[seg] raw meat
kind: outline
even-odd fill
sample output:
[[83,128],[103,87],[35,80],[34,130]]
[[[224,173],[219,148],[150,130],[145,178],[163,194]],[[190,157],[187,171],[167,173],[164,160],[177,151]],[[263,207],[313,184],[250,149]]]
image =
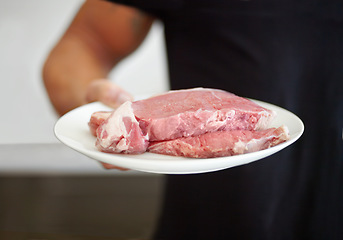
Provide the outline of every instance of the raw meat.
[[145,152],[148,146],[148,140],[146,136],[144,136],[139,124],[134,115],[132,111],[131,102],[128,101],[124,103],[115,111],[97,128],[96,133],[97,138],[96,145],[98,149],[104,152],[117,153],[135,153],[137,154]]
[[177,139],[150,143],[148,150],[150,152],[168,155],[189,157],[192,158],[207,158],[229,156],[253,152],[269,148],[285,141],[289,138],[288,129],[284,126],[277,128],[272,128],[265,130],[254,131],[244,130],[222,131],[207,133],[193,137],[179,138]]
[[90,120],[88,124],[89,127],[92,134],[92,135],[96,136],[96,131],[99,126],[110,116],[112,112],[106,111],[97,111],[99,112],[94,112],[91,116]]
[[196,89],[173,91],[141,101],[134,102],[132,106],[135,116],[139,121],[143,131],[149,135],[149,140],[153,141],[173,139],[181,137],[194,136],[208,132],[212,132],[220,130],[237,130],[239,129],[252,130],[264,129],[268,127],[274,116],[273,112],[262,107],[249,100],[221,90],[198,88]]
[[119,152],[135,154],[145,152],[149,142],[173,139],[192,136],[197,136],[208,132],[242,130],[255,130],[266,129],[269,125],[274,117],[274,112],[266,109],[245,98],[239,97],[231,93],[222,90],[198,88],[193,89],[174,91],[143,100],[134,102],[127,102],[123,104],[101,124],[97,130],[97,146],[101,151],[118,153]]

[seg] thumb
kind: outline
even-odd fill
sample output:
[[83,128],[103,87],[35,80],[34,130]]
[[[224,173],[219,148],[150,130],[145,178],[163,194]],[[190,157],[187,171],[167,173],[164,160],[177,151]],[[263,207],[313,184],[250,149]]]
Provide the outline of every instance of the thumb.
[[97,79],[99,80],[94,80],[88,87],[86,95],[86,101],[88,102],[99,101],[113,108],[117,108],[118,107],[123,103],[127,101],[132,101],[133,99],[132,95],[127,92],[123,89],[122,88],[106,79]]

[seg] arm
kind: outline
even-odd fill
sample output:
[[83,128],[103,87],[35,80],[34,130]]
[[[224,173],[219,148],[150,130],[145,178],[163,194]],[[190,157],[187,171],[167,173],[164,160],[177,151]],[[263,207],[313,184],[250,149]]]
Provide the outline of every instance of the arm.
[[116,64],[136,49],[141,43],[149,31],[154,19],[150,16],[143,13],[135,9],[98,0],[88,0],[82,6],[69,27],[65,33],[49,55],[43,67],[43,78],[49,97],[57,112],[61,115],[74,108],[92,101],[101,101],[106,104],[121,103],[131,97],[128,93],[121,89],[117,86],[107,81],[98,79],[104,79]]

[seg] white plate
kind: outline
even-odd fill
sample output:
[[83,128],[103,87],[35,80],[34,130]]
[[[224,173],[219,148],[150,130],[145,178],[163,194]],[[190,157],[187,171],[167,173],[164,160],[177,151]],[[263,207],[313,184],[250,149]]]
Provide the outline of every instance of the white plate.
[[277,112],[277,116],[273,122],[272,126],[277,127],[285,124],[289,129],[290,133],[290,140],[270,148],[256,152],[233,156],[204,159],[197,159],[178,157],[149,153],[134,155],[115,154],[105,153],[98,151],[95,146],[95,137],[91,135],[88,126],[88,122],[92,113],[96,111],[107,110],[111,109],[98,102],[85,105],[71,111],[60,118],[57,122],[54,129],[56,137],[63,143],[73,149],[93,159],[122,167],[145,172],[167,174],[186,174],[201,173],[215,171],[246,164],[266,157],[279,151],[293,143],[301,136],[304,130],[304,126],[301,120],[294,114],[286,110],[271,104],[253,100],[258,104],[266,108],[273,110]]

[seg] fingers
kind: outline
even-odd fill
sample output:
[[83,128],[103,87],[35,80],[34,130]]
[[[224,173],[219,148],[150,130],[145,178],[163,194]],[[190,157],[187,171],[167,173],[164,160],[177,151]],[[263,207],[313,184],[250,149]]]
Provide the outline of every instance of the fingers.
[[100,79],[92,82],[88,87],[86,95],[86,101],[88,102],[99,101],[113,108],[117,108],[118,107],[123,103],[127,101],[131,101],[133,100],[133,96],[118,86],[111,82],[106,79]]
[[[123,103],[127,101],[132,101],[134,97],[118,86],[106,79],[99,79],[92,82],[88,87],[86,95],[86,101],[89,102],[99,101],[110,107],[115,108],[119,107]],[[117,166],[102,162],[98,162],[106,169],[115,169],[123,171],[127,171],[131,169],[129,169]]]
[[115,169],[123,171],[126,171],[131,170],[126,168],[120,167],[106,163],[102,162],[100,162],[102,166],[106,169]]

